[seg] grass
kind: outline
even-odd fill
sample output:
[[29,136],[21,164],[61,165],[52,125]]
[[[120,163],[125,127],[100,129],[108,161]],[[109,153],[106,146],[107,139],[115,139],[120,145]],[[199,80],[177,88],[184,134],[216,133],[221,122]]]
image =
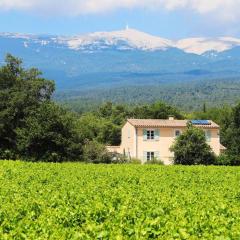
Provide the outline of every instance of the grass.
[[0,161],[0,239],[147,239],[240,239],[240,167],[196,167],[143,165],[91,165],[75,163],[52,164],[48,163],[31,163],[8,161]]

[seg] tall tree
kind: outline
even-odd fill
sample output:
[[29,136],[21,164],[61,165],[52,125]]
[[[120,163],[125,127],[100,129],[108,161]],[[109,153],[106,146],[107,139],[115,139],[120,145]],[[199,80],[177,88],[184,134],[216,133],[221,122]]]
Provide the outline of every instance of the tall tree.
[[136,118],[142,118],[151,119],[149,118],[158,119],[166,119],[171,115],[178,119],[182,119],[183,117],[183,116],[176,108],[162,102],[156,102],[156,103],[149,105],[140,106],[133,109],[133,113],[132,115]]
[[10,55],[6,55],[6,65],[0,68],[0,147],[1,151],[7,150],[11,149],[12,150],[16,149],[16,129],[24,125],[24,120],[27,115],[32,111],[38,108],[40,104],[46,101],[49,101],[54,90],[54,82],[46,80],[39,76],[42,74],[38,70],[33,68],[26,70],[22,67],[22,62],[21,60]]
[[204,103],[203,106],[203,113],[206,113],[207,109],[206,107],[206,103]]
[[54,90],[54,83],[41,77],[41,72],[34,68],[28,69],[24,69],[21,60],[10,55],[6,56],[6,64],[0,68],[0,158],[13,158],[19,156],[33,160],[51,161],[75,160],[80,159],[82,150],[80,135],[77,130],[76,123],[74,116],[52,102],[51,97]]
[[66,110],[55,104],[50,102],[42,103],[41,106],[30,114],[25,120],[26,126],[16,129],[17,137],[17,145],[18,151],[21,155],[21,156],[29,159],[35,161],[64,162],[63,161],[81,161],[83,139],[80,138],[80,135],[77,130],[77,118],[71,113],[66,111]]
[[224,136],[224,140],[223,144],[227,147],[227,152],[226,152],[228,156],[231,160],[231,165],[240,165],[240,104],[239,102],[232,110],[230,117],[226,118],[224,123],[222,127],[223,131],[222,135]]

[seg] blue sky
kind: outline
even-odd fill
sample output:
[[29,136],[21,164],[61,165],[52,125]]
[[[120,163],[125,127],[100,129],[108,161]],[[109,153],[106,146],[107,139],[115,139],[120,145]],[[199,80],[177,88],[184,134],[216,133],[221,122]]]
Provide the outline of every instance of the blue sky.
[[132,28],[147,32],[151,34],[173,39],[204,36],[206,37],[223,36],[231,36],[240,37],[239,22],[240,24],[240,15],[236,9],[240,9],[240,0],[180,0],[142,0],[140,5],[137,0],[71,0],[67,1],[59,0],[51,0],[51,4],[46,0],[0,0],[0,32],[16,32],[40,34],[38,33],[69,35],[73,35],[97,31],[109,31],[123,29],[127,23]]

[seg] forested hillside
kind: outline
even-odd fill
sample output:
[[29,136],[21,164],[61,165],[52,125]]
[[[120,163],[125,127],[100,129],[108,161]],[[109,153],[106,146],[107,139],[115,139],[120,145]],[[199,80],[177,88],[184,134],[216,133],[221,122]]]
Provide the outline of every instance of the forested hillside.
[[94,110],[106,101],[110,101],[114,103],[129,105],[137,105],[147,103],[153,103],[157,101],[162,101],[175,106],[185,111],[190,111],[201,110],[204,103],[209,107],[219,107],[226,104],[235,105],[240,99],[240,78],[233,78],[229,79],[201,80],[189,81],[178,81],[175,83],[157,83],[154,85],[134,85],[122,87],[97,89],[57,92],[55,96],[55,100],[78,112],[84,112]]

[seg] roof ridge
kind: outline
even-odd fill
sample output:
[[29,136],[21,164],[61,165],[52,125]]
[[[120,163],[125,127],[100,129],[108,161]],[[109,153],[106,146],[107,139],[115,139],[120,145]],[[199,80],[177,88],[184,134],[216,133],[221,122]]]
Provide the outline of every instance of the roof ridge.
[[[163,119],[127,119],[128,122],[132,125],[136,127],[186,127],[188,122],[192,121],[187,119],[182,120],[174,119],[175,120]],[[208,120],[210,124],[205,124],[203,121],[203,124],[199,124],[201,123],[200,119],[198,124],[195,125],[198,126],[208,128],[219,128],[219,125],[218,125],[214,122],[212,120]]]

